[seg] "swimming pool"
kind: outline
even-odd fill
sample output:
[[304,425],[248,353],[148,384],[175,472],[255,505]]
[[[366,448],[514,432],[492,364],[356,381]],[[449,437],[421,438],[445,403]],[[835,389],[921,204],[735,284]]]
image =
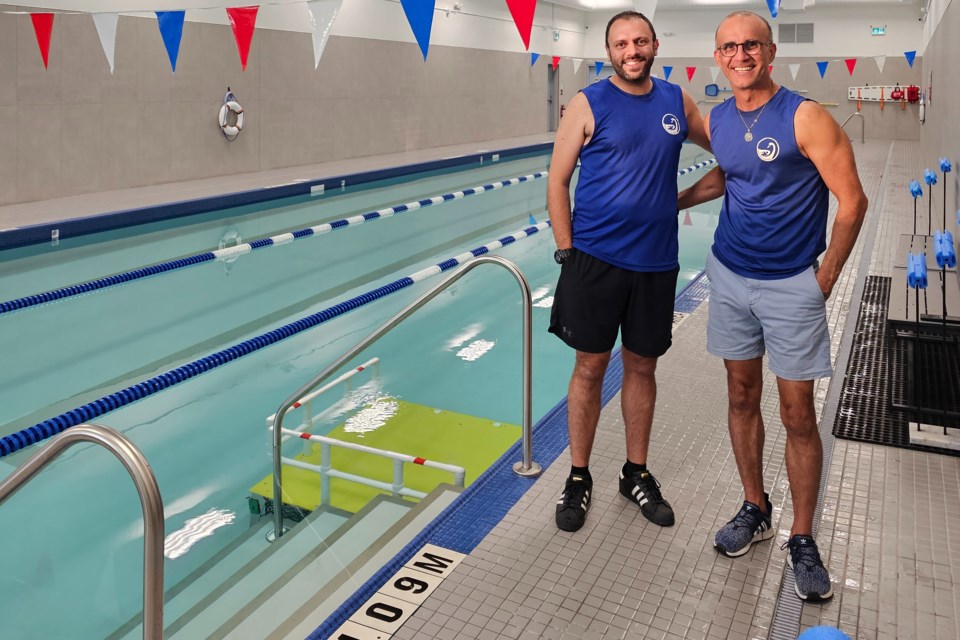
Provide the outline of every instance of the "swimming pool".
[[[545,180],[534,180],[498,191],[414,211],[243,256],[232,262],[212,262],[1,316],[3,348],[13,366],[1,374],[0,401],[5,434],[24,427],[379,286],[447,258],[544,219]],[[250,486],[269,471],[264,420],[287,395],[424,290],[419,284],[97,419],[125,433],[145,454],[157,474],[165,504],[168,535],[190,520],[218,510],[235,517],[165,566],[168,589],[248,528],[245,499]],[[123,471],[102,451],[77,447],[0,509],[0,522],[9,546],[31,550],[12,557],[0,579],[0,609],[14,637],[105,637],[139,611],[141,523],[137,499]],[[50,252],[32,248],[5,252],[2,298],[9,299],[304,226],[545,169],[547,157],[537,156],[461,171],[280,202],[272,209],[248,207],[108,235],[62,242]],[[479,268],[363,355],[381,357],[381,385],[392,395],[428,406],[509,423],[520,422],[519,303],[513,280],[498,271]],[[503,247],[497,253],[519,264],[534,292],[534,419],[562,399],[574,356],[545,331],[556,272],[550,230]],[[696,211],[681,220],[682,282],[699,272],[712,232],[713,211]],[[57,616],[36,617],[51,600],[59,601]],[[24,453],[0,458],[0,465],[15,465]],[[695,162],[693,148],[681,164]]]

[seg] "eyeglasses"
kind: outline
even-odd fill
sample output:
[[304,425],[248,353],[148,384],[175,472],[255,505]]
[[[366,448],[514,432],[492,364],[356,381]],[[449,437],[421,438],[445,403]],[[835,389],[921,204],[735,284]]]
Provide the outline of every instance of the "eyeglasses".
[[740,43],[730,42],[723,43],[715,49],[720,52],[724,57],[731,57],[735,56],[739,47],[742,47],[745,54],[753,55],[759,52],[762,46],[772,44],[772,42],[763,42],[756,40],[748,40]]

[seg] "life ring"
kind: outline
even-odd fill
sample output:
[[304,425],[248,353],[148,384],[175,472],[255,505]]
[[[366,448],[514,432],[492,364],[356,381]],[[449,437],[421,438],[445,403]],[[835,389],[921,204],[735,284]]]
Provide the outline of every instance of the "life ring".
[[[219,125],[222,132],[228,141],[233,141],[239,134],[243,128],[244,120],[244,110],[235,99],[225,100],[219,112]],[[234,125],[229,124],[229,113],[236,114],[236,121]]]

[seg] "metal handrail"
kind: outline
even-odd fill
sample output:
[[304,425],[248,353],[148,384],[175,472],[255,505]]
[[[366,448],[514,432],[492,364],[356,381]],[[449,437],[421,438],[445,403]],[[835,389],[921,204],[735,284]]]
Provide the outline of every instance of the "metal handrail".
[[163,640],[163,565],[164,525],[163,504],[155,475],[142,453],[125,437],[113,429],[98,424],[79,424],[59,434],[0,483],[0,504],[13,495],[43,469],[72,445],[88,442],[102,446],[118,458],[127,470],[133,480],[140,498],[144,516],[143,635],[144,640]]
[[476,267],[483,264],[496,264],[508,270],[518,282],[523,298],[522,448],[523,460],[514,464],[513,472],[525,477],[534,477],[540,474],[541,466],[532,461],[532,300],[529,285],[519,268],[510,261],[498,256],[483,255],[465,264],[396,314],[363,340],[336,360],[285,400],[277,410],[273,428],[273,459],[274,531],[267,538],[271,540],[279,539],[284,534],[282,510],[282,422],[285,415],[299,399],[311,391],[342,366],[424,305]]
[[850,120],[855,117],[859,117],[861,124],[861,144],[863,144],[865,139],[865,118],[862,113],[856,112],[851,113],[841,125],[842,130]]

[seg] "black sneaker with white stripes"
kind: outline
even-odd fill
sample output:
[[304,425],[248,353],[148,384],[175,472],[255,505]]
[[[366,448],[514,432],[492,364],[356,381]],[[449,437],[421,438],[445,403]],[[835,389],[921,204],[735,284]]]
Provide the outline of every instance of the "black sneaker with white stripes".
[[556,510],[556,523],[558,528],[564,531],[574,532],[582,528],[590,503],[592,488],[592,480],[578,475],[570,475],[566,481],[564,491],[557,503]]
[[660,491],[660,484],[649,471],[626,473],[621,469],[620,473],[619,488],[621,494],[639,506],[641,513],[649,520],[655,524],[665,527],[674,525],[674,513],[671,506],[663,497]]

